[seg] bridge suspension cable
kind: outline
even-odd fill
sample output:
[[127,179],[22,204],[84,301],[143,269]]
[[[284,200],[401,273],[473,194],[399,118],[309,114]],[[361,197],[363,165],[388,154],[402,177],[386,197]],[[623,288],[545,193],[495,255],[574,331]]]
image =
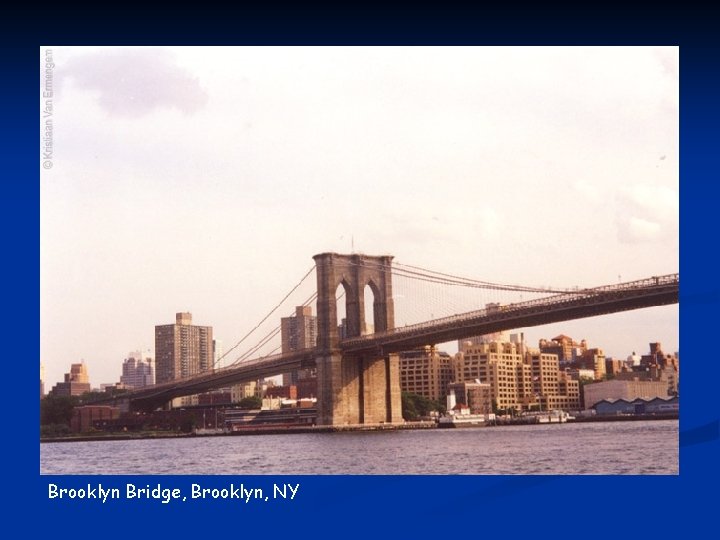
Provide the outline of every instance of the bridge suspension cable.
[[450,285],[455,285],[468,287],[519,292],[542,293],[573,293],[571,289],[562,289],[547,287],[534,287],[521,285],[496,283],[468,278],[426,269],[416,266],[399,263],[396,262],[392,269],[392,273],[398,275],[412,279]]
[[433,283],[484,289],[536,293],[558,293],[563,294],[568,293],[581,292],[583,291],[569,288],[535,287],[520,285],[496,283],[468,278],[422,268],[421,267],[394,262],[392,266],[379,264],[370,265],[363,262],[355,263],[345,263],[349,266],[358,266],[370,268],[379,268],[383,271],[400,277]]
[[[269,332],[257,343],[234,361],[231,365],[236,365],[249,358],[250,358],[258,351],[280,333],[281,329],[281,325],[277,325]],[[315,292],[301,305],[306,306],[313,302],[317,297],[317,292]],[[280,347],[276,347],[273,351],[272,351],[267,354],[273,354]],[[294,314],[292,313],[287,316],[291,316]]]
[[285,301],[295,292],[315,269],[315,265],[313,265],[303,277],[283,298],[257,325],[246,334],[232,347],[214,362],[213,367],[214,367],[232,351],[235,349],[251,335],[276,311],[280,308]]
[[422,268],[421,267],[394,262],[392,266],[379,264],[368,265],[363,262],[357,263],[352,262],[347,265],[357,265],[370,268],[375,268],[380,267],[382,271],[387,272],[400,277],[433,283],[484,289],[536,293],[565,293],[582,292],[567,288],[535,287],[520,285],[496,283],[468,278]]
[[[264,346],[279,334],[281,330],[281,325],[278,325],[262,338],[263,339],[234,361],[229,367],[238,365],[252,357]],[[307,306],[317,299],[317,290],[301,305]],[[268,352],[266,356],[272,355],[278,351],[282,345],[280,345]],[[339,301],[345,294],[344,290],[337,296],[336,301]],[[293,316],[292,312],[287,316]]]
[[[533,287],[518,285],[497,283],[469,278],[432,270],[412,265],[396,262],[392,265],[380,265],[381,270],[396,276],[428,283],[482,289],[534,293],[565,293],[582,292],[577,290],[542,287]],[[214,362],[214,367],[238,347],[267,321],[302,284],[315,269],[313,265],[297,284],[248,332],[219,358]],[[271,330],[256,343],[233,361],[229,366],[234,366],[252,357],[280,333],[281,327],[278,325]],[[307,306],[318,297],[316,292],[302,304]],[[370,267],[370,265],[361,262],[350,264]],[[341,299],[345,292],[343,290],[336,300]],[[267,354],[271,354],[281,348],[279,346]],[[377,264],[371,266],[377,268]]]

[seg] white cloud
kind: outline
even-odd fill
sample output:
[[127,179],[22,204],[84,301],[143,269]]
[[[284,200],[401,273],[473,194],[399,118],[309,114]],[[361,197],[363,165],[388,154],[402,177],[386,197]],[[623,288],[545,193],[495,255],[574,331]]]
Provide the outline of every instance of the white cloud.
[[143,117],[160,108],[174,108],[186,114],[194,113],[206,104],[208,97],[196,78],[184,69],[174,64],[172,55],[164,49],[150,48],[108,49],[72,58],[62,68],[62,76],[72,79],[78,87],[97,93],[97,103],[111,116],[135,118]]
[[679,199],[677,191],[668,187],[649,184],[636,184],[621,190],[618,196],[618,204],[616,218],[618,229],[618,239],[622,242],[631,243],[654,242],[678,236],[679,218]]
[[619,220],[619,239],[624,242],[634,243],[658,240],[661,236],[662,230],[663,229],[661,224],[636,217],[631,217]]
[[621,193],[621,197],[627,202],[637,207],[656,214],[664,215],[669,214],[677,216],[679,205],[679,200],[677,191],[671,188],[665,186],[648,184],[637,184],[624,189]]

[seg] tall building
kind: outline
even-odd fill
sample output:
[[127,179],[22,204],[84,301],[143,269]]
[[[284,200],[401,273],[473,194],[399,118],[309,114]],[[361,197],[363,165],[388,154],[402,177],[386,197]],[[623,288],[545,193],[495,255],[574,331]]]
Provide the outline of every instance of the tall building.
[[456,382],[473,381],[477,380],[481,382],[490,384],[493,401],[498,409],[514,408],[517,410],[522,409],[524,403],[528,403],[532,400],[530,368],[524,365],[522,356],[518,350],[518,344],[506,342],[493,341],[476,345],[469,343],[465,344],[457,356],[456,373]]
[[552,410],[556,409],[569,410],[580,410],[580,388],[579,381],[575,380],[568,374],[560,370],[558,356],[554,354],[545,354],[538,351],[529,351],[525,358],[530,361],[532,376],[532,388],[533,396],[539,403],[541,410]]
[[400,353],[399,357],[400,363],[400,385],[402,391],[416,394],[444,403],[448,389],[448,384],[454,380],[454,368],[451,356],[444,352],[439,352],[434,347],[426,346],[425,348]]
[[45,372],[44,367],[41,363],[40,365],[40,398],[41,400],[44,396],[44,386]]
[[223,342],[217,339],[213,339],[213,364],[216,369],[222,367],[224,362],[221,363],[221,360],[224,354]]
[[81,364],[71,364],[71,372],[64,375],[64,382],[58,383],[54,386],[50,393],[56,396],[78,396],[91,391],[87,369],[83,361]]
[[70,382],[85,383],[89,384],[89,378],[87,368],[83,361],[79,364],[72,364],[70,373],[65,375],[65,382]]
[[456,356],[456,382],[477,380],[490,385],[492,399],[497,409],[507,410],[512,408],[517,411],[538,408],[545,410],[556,409],[575,410],[580,408],[579,383],[560,372],[558,355],[544,353],[539,350],[525,349],[524,342],[498,342],[482,343],[478,345],[466,344]]
[[288,352],[315,347],[317,339],[317,317],[312,315],[312,306],[297,306],[294,315],[289,317],[285,317],[281,319],[281,328],[282,352]]
[[[281,318],[281,340],[283,353],[309,348],[315,347],[317,340],[317,317],[312,315],[312,310],[311,306],[297,306],[293,316]],[[309,378],[314,376],[313,370],[295,370],[291,372],[283,374],[283,385],[287,386],[295,384],[301,379]]]
[[549,341],[545,339],[540,339],[539,344],[540,352],[548,354],[557,354],[560,366],[564,367],[569,364],[577,361],[587,348],[587,344],[584,339],[579,343],[575,342],[571,337],[562,334],[553,338]]
[[188,313],[177,313],[175,324],[155,326],[156,380],[158,384],[193,375],[213,369],[213,329],[209,326],[200,326],[192,325],[192,315]]
[[120,384],[127,388],[133,389],[155,384],[154,371],[152,365],[152,358],[147,357],[143,360],[141,352],[131,352],[123,363],[122,370],[122,374],[120,378]]

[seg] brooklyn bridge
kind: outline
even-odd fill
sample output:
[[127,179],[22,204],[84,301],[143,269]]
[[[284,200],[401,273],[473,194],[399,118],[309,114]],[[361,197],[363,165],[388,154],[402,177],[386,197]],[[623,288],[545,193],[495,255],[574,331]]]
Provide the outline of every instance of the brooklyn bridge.
[[[679,273],[655,276],[633,281],[586,288],[559,289],[490,283],[426,270],[415,266],[394,264],[392,256],[373,256],[358,254],[322,253],[314,256],[317,288],[306,304],[317,301],[317,345],[313,348],[262,356],[244,357],[225,367],[127,392],[121,396],[137,409],[152,410],[175,398],[209,391],[305,368],[315,368],[317,375],[318,423],[324,425],[402,423],[398,352],[495,332],[677,303],[679,295]],[[396,327],[392,277],[415,280],[441,287],[507,291],[533,296],[530,300],[488,304],[481,308]],[[338,328],[339,302],[344,302],[345,317],[342,335]],[[367,287],[372,293],[372,311],[368,303]]]

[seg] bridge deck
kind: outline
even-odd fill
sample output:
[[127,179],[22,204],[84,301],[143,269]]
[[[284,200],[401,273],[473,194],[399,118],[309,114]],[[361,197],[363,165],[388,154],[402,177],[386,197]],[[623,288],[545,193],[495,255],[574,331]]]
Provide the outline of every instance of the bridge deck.
[[568,320],[655,306],[677,303],[679,291],[679,273],[625,283],[579,290],[528,301],[483,309],[373,334],[347,339],[341,342],[342,351],[353,353],[378,351],[386,354],[410,349],[420,346],[445,342],[510,329],[535,326]]
[[[578,290],[524,302],[489,308],[341,341],[340,348],[346,354],[374,354],[381,355],[488,333],[636,309],[677,303],[679,294],[679,274],[675,273],[621,284]],[[314,348],[257,358],[211,372],[148,387],[122,394],[122,399],[148,403],[162,403],[176,397],[195,394],[282,373],[295,369],[312,366],[319,351]]]

